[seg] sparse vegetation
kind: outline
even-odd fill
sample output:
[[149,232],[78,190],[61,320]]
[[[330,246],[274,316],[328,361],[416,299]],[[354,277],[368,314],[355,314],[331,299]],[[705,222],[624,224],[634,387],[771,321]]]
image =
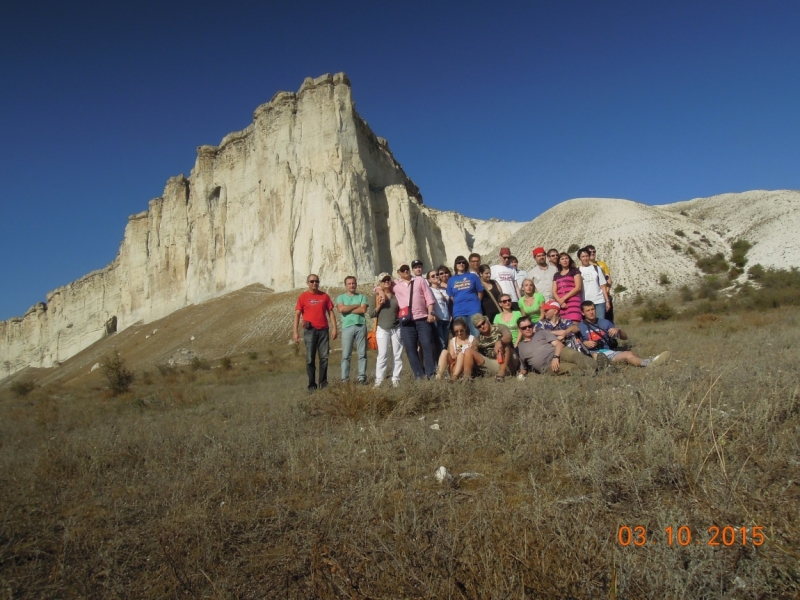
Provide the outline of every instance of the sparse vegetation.
[[617,284],[613,289],[614,293],[618,294],[627,291],[628,288],[621,284]]
[[645,322],[660,321],[665,321],[670,319],[675,316],[675,312],[666,301],[659,301],[658,303],[650,302],[643,308],[639,310],[639,315]]
[[251,351],[247,353],[249,359],[252,360],[257,360],[258,358],[258,352],[252,351]]
[[718,290],[722,289],[723,284],[719,277],[715,276],[706,276],[697,287],[697,296],[702,299],[716,299]]
[[15,381],[10,385],[10,391],[17,397],[22,397],[26,396],[35,389],[36,385],[32,380],[21,380]]
[[572,243],[568,248],[567,253],[569,254],[573,254],[577,252],[577,251],[582,247],[575,243]]
[[692,256],[696,256],[696,252],[692,246],[688,246],[686,249],[686,253]]
[[686,237],[686,235],[684,231],[679,229],[674,231],[675,235],[679,237]]
[[756,280],[757,281],[764,278],[766,272],[763,266],[759,264],[755,264],[748,269],[748,278],[752,280]]
[[667,273],[660,273],[659,276],[659,285],[664,286],[670,285],[671,281]]
[[108,381],[113,396],[117,396],[128,392],[134,380],[134,373],[128,369],[124,360],[116,350],[112,355],[106,357],[100,367],[102,372]]
[[193,356],[191,359],[190,366],[193,371],[198,371],[211,369],[209,363],[205,360],[204,360],[197,356]]
[[724,256],[722,253],[717,253],[712,256],[708,256],[700,258],[696,261],[696,266],[703,272],[707,274],[712,274],[725,273],[729,268]]
[[746,253],[752,248],[752,244],[745,240],[738,240],[733,242],[731,246],[732,251],[731,262],[740,269],[744,269],[747,262]]
[[689,215],[687,211],[683,210],[681,210],[679,214],[683,216],[688,217]]
[[633,299],[632,304],[635,306],[643,305],[644,299],[641,293],[637,291],[637,292]]
[[226,356],[220,359],[220,367],[224,370],[231,370],[233,365],[232,359],[231,358]]
[[674,244],[674,242],[671,246],[672,249],[677,252],[681,252],[683,248],[678,244]]
[[[179,380],[143,390],[137,382],[132,389],[133,401],[101,401],[91,388],[62,388],[51,384],[36,389],[34,401],[18,402],[0,392],[0,482],[5,510],[0,515],[0,577],[7,597],[254,598],[522,598],[702,598],[724,597],[793,598],[800,592],[796,555],[799,551],[797,433],[800,428],[796,369],[798,324],[794,310],[781,309],[743,318],[719,313],[628,328],[637,353],[645,357],[670,348],[678,360],[656,370],[629,368],[594,378],[529,377],[528,382],[480,380],[465,385],[405,380],[399,389],[336,385],[306,397],[300,360],[292,364],[296,371],[251,376],[236,370],[222,382],[202,371],[174,374]],[[764,545],[708,546],[711,526],[764,527]],[[646,528],[647,548],[620,545],[617,531],[623,526]],[[665,527],[691,527],[691,545],[666,544]],[[432,474],[444,465],[454,477],[439,485]]]

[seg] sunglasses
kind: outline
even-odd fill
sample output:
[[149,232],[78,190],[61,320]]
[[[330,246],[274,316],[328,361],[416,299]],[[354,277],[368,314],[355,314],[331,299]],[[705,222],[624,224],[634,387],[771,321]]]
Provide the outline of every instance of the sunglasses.
[[449,275],[449,273],[443,272],[439,272],[438,274],[441,278],[441,276],[445,276]]
[[381,280],[381,283],[389,283],[391,282],[391,278],[388,278],[388,277]]
[[402,273],[407,272],[409,272],[410,269],[407,267],[399,269],[398,268],[398,272]]
[[440,276],[437,274],[432,274],[428,277],[432,279],[434,278],[438,278]]
[[509,299],[505,299],[507,300],[500,300],[501,305],[502,304],[511,303],[511,300]]
[[486,319],[485,319],[475,326],[479,329],[482,328],[489,323],[488,322]]
[[308,283],[311,284],[319,284],[320,282],[320,280],[316,279],[314,280],[308,280]]
[[509,256],[502,256],[500,257],[504,260],[507,260],[511,257]]
[[463,329],[455,329],[452,331],[456,334],[463,333],[465,333],[465,330]]
[[533,329],[533,325],[527,325],[525,326],[519,326],[519,329],[522,330],[528,330]]
[[550,254],[549,257],[552,258],[558,258],[559,255],[557,254]]

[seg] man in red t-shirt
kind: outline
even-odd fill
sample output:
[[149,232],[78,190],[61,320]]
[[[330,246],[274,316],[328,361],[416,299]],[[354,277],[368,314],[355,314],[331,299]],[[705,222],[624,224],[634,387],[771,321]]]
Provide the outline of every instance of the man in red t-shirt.
[[[306,357],[309,392],[326,387],[327,383],[327,371],[329,351],[329,341],[337,337],[336,323],[333,313],[333,304],[331,298],[325,293],[319,290],[320,279],[318,275],[312,274],[307,277],[308,291],[301,294],[296,304],[294,320],[293,341],[299,343],[299,326],[302,316],[304,333],[303,335],[306,348]],[[318,351],[319,357],[319,384],[316,380],[315,357]],[[329,335],[329,320],[330,322],[330,338]]]

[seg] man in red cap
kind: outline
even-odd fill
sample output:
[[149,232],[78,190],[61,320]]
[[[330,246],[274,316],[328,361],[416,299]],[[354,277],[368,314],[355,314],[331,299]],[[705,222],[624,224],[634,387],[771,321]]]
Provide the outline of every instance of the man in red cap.
[[543,247],[538,247],[533,250],[533,254],[536,264],[528,272],[528,277],[533,280],[536,290],[544,296],[548,301],[553,299],[552,291],[553,277],[557,272],[557,268],[547,260],[547,253]]
[[504,247],[500,249],[500,263],[496,265],[490,266],[491,278],[498,283],[503,293],[511,296],[512,306],[512,310],[518,310],[518,300],[520,296],[520,291],[516,281],[516,270],[510,264],[511,252],[509,248]]

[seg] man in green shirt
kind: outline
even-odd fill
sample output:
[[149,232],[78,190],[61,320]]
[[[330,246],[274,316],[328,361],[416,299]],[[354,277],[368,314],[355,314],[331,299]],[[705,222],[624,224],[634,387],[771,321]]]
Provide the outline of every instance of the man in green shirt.
[[358,355],[358,383],[366,383],[367,354],[366,333],[366,320],[365,316],[368,306],[368,299],[362,294],[356,293],[357,281],[354,276],[348,276],[345,280],[346,293],[337,297],[336,301],[338,309],[342,316],[341,323],[342,352],[341,373],[343,382],[349,380],[350,374],[350,364],[353,347],[355,341]]

